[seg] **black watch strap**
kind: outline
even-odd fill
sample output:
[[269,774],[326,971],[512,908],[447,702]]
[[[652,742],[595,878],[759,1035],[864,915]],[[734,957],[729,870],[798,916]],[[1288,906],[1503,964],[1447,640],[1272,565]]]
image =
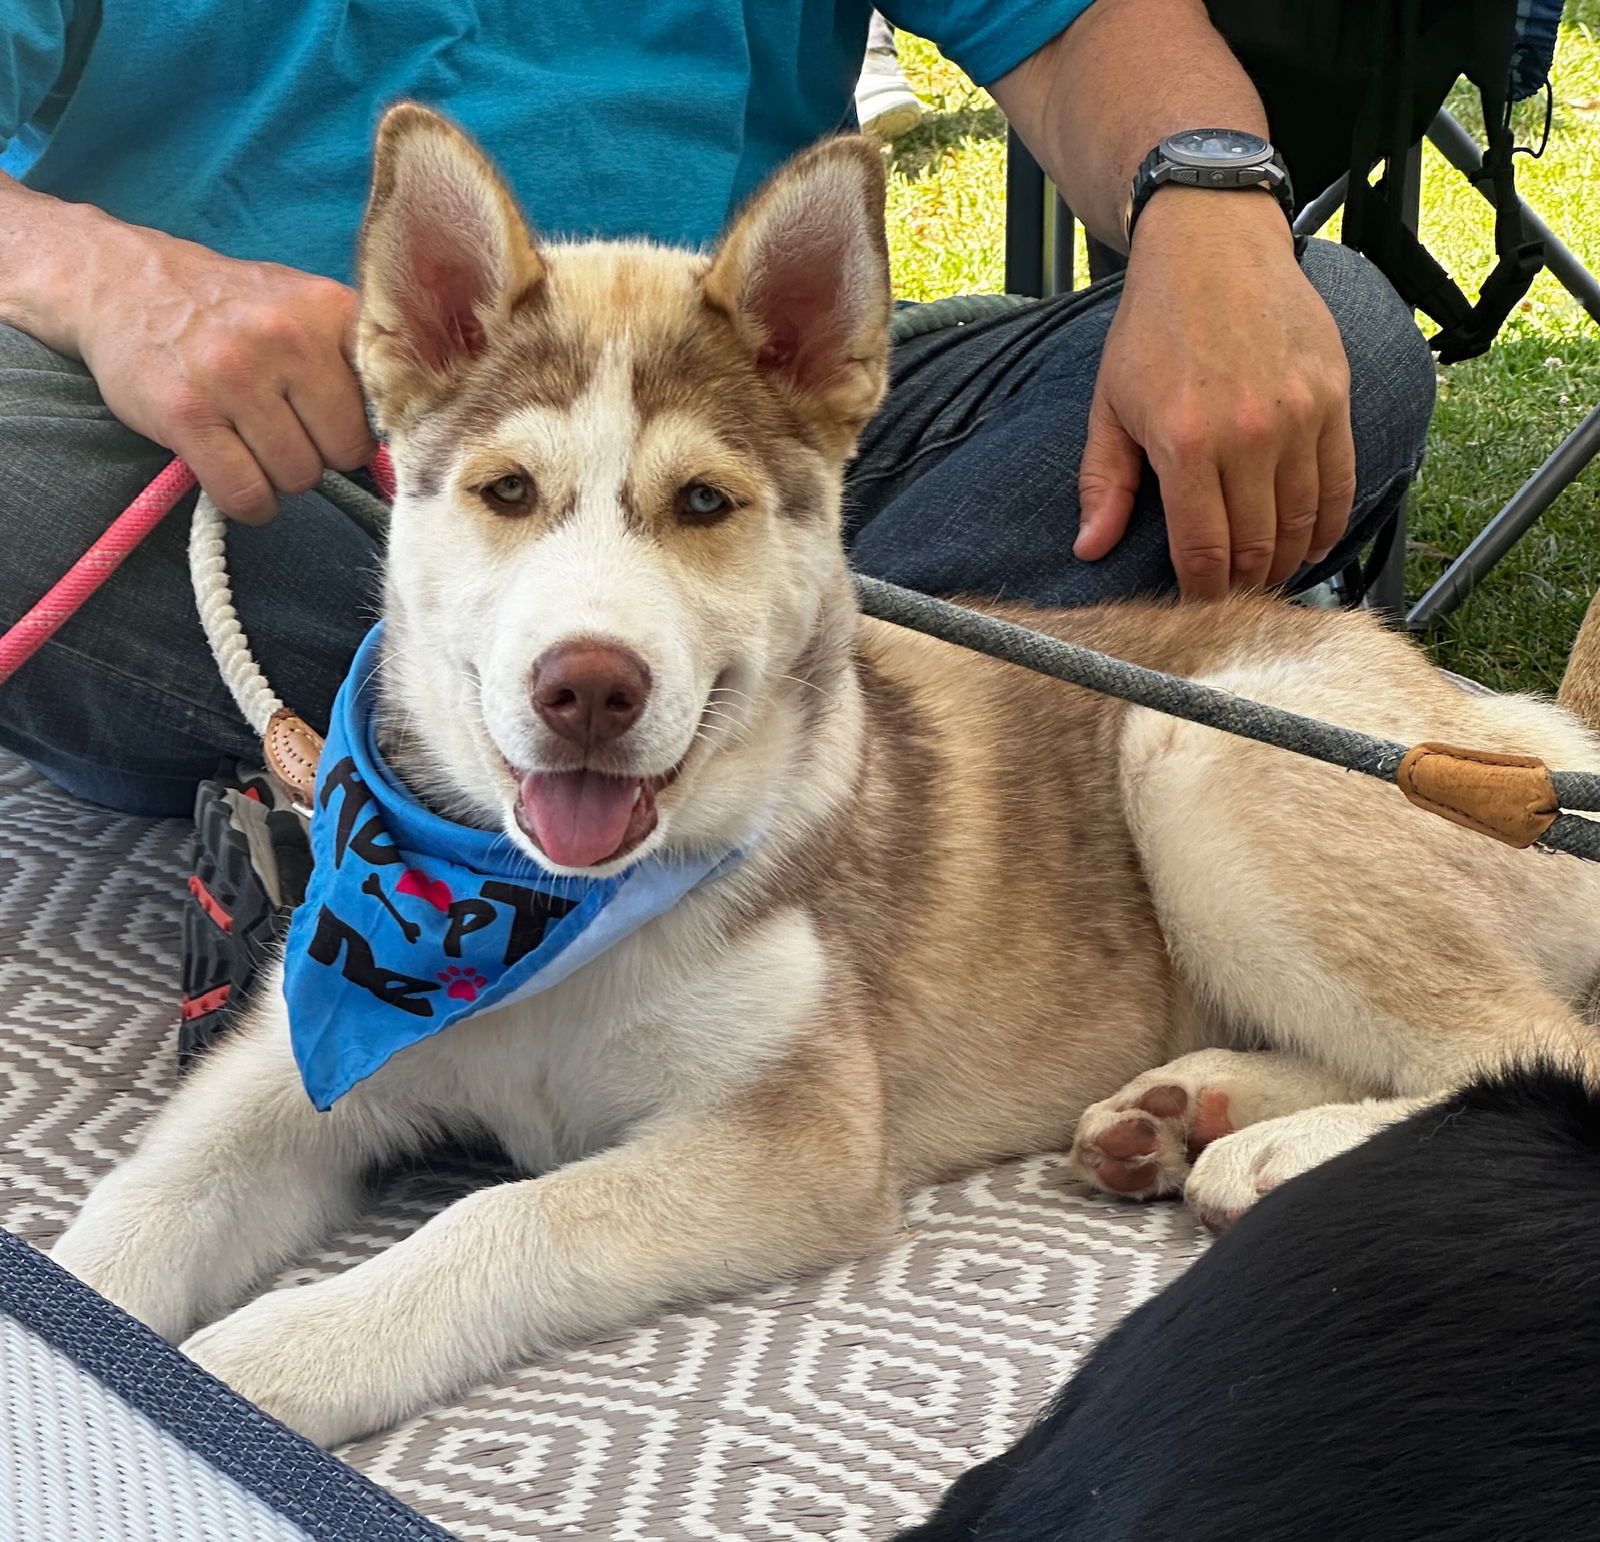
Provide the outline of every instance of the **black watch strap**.
[[[1130,241],[1139,216],[1155,192],[1169,183],[1225,191],[1248,190],[1261,187],[1273,193],[1292,226],[1295,211],[1293,190],[1286,163],[1275,149],[1267,161],[1253,168],[1218,170],[1180,165],[1167,158],[1164,140],[1147,155],[1136,173],[1131,189],[1126,225],[1126,235]],[[1251,177],[1249,172],[1258,168],[1261,174]]]

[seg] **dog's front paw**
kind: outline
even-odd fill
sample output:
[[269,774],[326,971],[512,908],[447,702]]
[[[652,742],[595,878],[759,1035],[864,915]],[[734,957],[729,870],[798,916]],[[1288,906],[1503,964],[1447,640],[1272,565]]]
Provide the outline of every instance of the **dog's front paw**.
[[1200,1153],[1184,1189],[1184,1200],[1208,1228],[1218,1232],[1232,1224],[1263,1195],[1296,1176],[1356,1146],[1398,1117],[1390,1104],[1376,1101],[1322,1105],[1257,1123],[1215,1141]]
[[137,1236],[80,1219],[49,1249],[49,1258],[104,1298],[174,1343],[192,1328],[196,1319],[194,1283],[184,1279],[154,1244],[146,1244]]
[[353,1310],[339,1279],[266,1295],[195,1334],[181,1346],[183,1353],[255,1405],[318,1444],[329,1447],[368,1433],[394,1421],[374,1368],[381,1360],[359,1310]]
[[1233,1131],[1230,1097],[1227,1086],[1187,1085],[1175,1067],[1164,1067],[1135,1079],[1114,1096],[1088,1108],[1080,1119],[1071,1153],[1072,1165],[1092,1184],[1111,1193],[1132,1198],[1151,1199],[1182,1191],[1194,1162],[1207,1145]]

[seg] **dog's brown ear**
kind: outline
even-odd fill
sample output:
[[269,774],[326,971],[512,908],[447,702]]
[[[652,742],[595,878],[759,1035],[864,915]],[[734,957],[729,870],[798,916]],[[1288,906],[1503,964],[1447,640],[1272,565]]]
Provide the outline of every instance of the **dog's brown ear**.
[[386,426],[403,419],[410,408],[444,388],[486,347],[496,325],[538,295],[544,271],[530,232],[505,185],[482,151],[461,131],[431,109],[404,102],[388,111],[378,129],[372,189],[361,234],[358,270],[362,297],[358,356],[365,386]]
[[806,415],[843,433],[846,452],[880,401],[887,375],[890,287],[884,223],[885,182],[880,152],[862,137],[840,137],[823,142],[780,168],[745,207],[719,246],[706,279],[707,298],[730,315],[754,354],[758,368],[795,396]]

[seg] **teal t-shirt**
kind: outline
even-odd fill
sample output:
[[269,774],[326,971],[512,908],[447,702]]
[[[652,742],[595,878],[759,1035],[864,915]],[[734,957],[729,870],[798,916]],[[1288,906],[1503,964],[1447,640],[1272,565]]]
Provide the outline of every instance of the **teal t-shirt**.
[[[246,258],[275,260],[347,281],[369,173],[371,136],[384,107],[405,97],[435,106],[468,127],[497,160],[536,226],[553,235],[650,238],[695,246],[711,241],[732,209],[786,156],[848,122],[871,0],[0,0],[0,167],[37,189]],[[981,84],[997,79],[1065,28],[1091,0],[897,0],[892,19],[934,41]]]

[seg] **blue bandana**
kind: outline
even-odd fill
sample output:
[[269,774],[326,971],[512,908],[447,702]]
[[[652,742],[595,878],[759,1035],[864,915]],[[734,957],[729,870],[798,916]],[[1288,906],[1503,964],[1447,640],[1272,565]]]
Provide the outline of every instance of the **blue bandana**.
[[740,851],[671,861],[651,857],[607,879],[551,876],[499,834],[462,826],[432,813],[395,780],[378,752],[374,736],[374,678],[380,657],[381,624],[364,641],[337,696],[317,778],[311,836],[314,868],[305,900],[292,919],[286,946],[284,989],[295,1056],[311,1102],[322,1112],[401,1049],[469,1017],[546,990],[743,858]]

